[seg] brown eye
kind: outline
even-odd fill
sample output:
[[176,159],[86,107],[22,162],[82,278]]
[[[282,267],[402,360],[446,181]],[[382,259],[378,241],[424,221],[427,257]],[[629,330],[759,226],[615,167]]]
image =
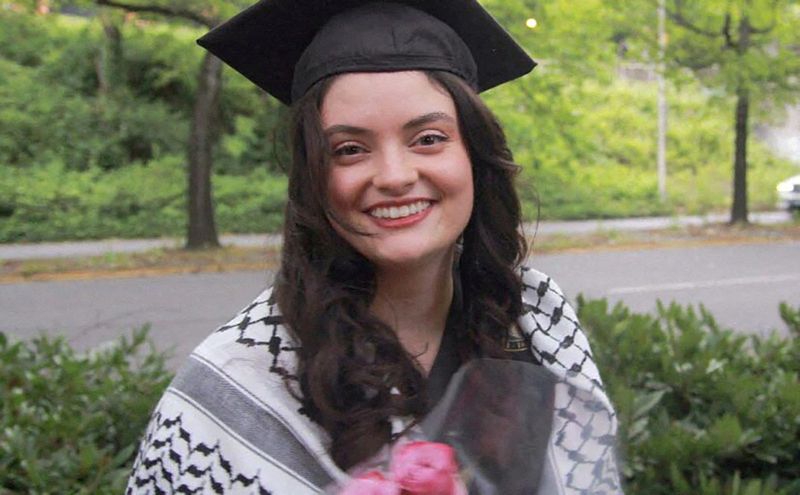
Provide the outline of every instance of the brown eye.
[[438,134],[426,134],[417,139],[417,144],[424,146],[432,146],[441,142],[447,141],[448,138],[446,136]]
[[358,154],[365,150],[361,147],[353,144],[344,145],[339,147],[334,150],[334,155],[339,156],[350,156]]

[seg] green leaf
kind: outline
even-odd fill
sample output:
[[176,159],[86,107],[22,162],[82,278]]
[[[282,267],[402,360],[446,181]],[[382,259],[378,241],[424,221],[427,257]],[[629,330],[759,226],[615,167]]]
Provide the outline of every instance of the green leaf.
[[650,411],[660,403],[666,392],[666,390],[658,390],[656,391],[641,395],[637,395],[634,405],[634,409],[633,418],[641,418],[649,414]]

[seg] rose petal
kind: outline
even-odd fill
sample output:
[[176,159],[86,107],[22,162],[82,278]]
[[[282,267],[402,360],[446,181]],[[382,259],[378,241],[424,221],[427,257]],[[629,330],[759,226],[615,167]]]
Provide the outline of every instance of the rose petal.
[[391,464],[391,471],[395,480],[404,490],[410,494],[441,495],[450,495],[455,493],[456,489],[457,466],[453,449],[449,446],[443,443],[415,441],[401,444],[394,449]]

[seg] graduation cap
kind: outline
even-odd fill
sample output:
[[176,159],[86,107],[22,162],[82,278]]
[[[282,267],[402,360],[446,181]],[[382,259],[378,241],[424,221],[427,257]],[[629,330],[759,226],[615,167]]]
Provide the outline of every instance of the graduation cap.
[[381,72],[411,70],[444,70],[458,75],[480,92],[529,73],[536,64],[476,0],[396,0],[392,2],[365,0],[261,0],[200,38],[198,43],[280,101],[290,104],[304,94],[316,82],[328,76],[350,72]]

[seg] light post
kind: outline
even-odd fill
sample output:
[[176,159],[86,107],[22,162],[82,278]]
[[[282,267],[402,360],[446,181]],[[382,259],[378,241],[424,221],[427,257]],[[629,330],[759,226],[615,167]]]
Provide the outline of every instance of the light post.
[[658,94],[657,98],[658,114],[657,159],[657,166],[658,186],[659,196],[662,202],[666,200],[667,195],[666,188],[666,144],[667,122],[667,109],[665,73],[665,56],[667,39],[666,36],[666,23],[665,0],[658,0],[658,44],[659,48],[656,75],[658,83]]

